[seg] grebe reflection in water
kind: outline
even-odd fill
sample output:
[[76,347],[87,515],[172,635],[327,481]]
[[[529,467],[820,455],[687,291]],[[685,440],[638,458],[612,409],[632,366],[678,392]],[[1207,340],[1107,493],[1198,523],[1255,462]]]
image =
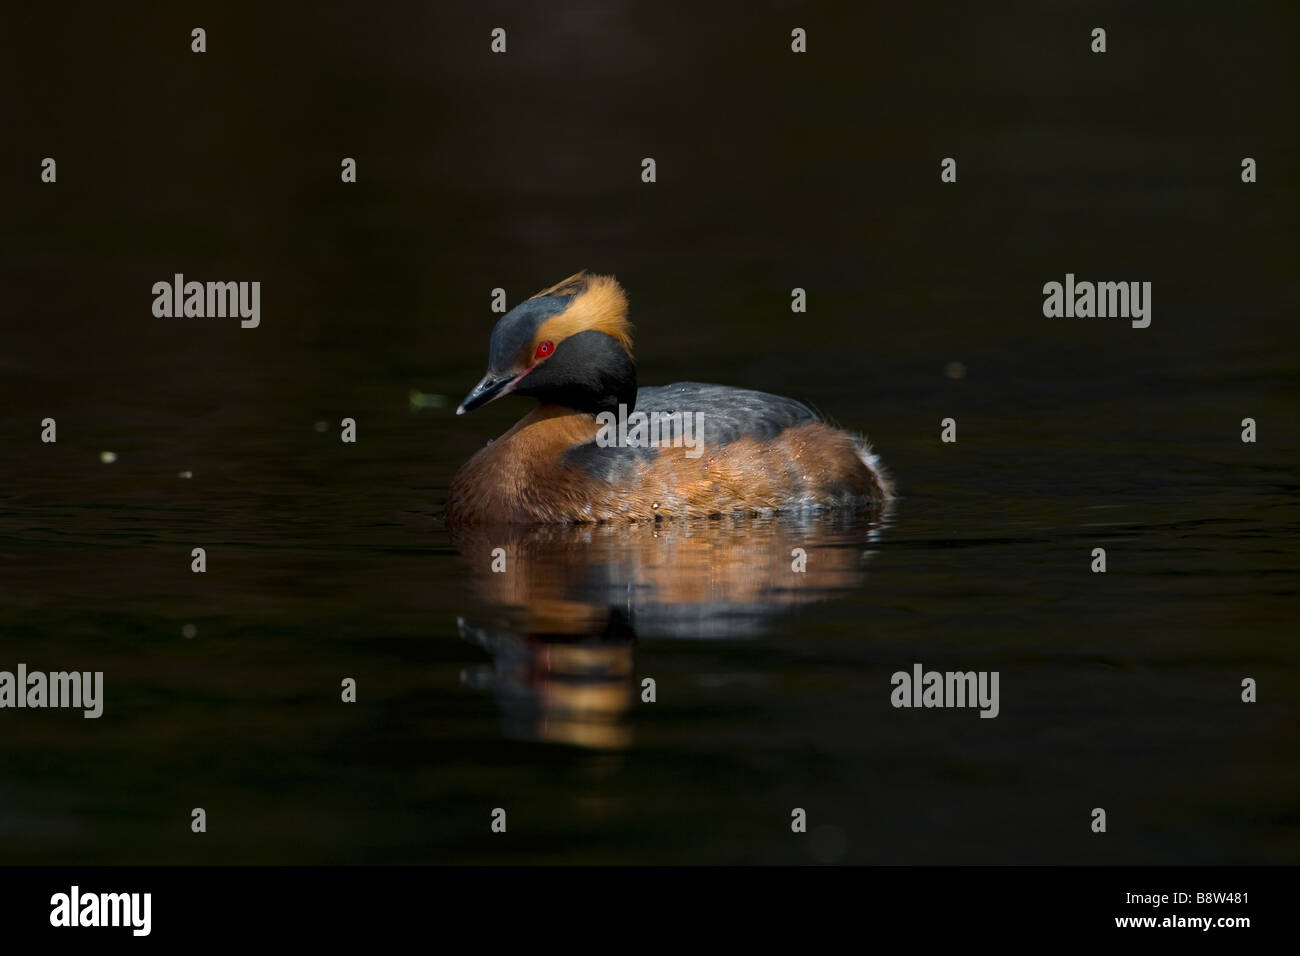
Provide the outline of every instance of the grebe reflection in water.
[[[462,636],[484,647],[493,662],[466,671],[465,683],[495,692],[510,736],[605,749],[622,749],[631,743],[629,711],[641,692],[633,655],[637,639],[748,639],[762,635],[805,606],[863,587],[867,565],[885,524],[860,515],[825,513],[805,516],[607,524],[474,527],[455,530],[452,539],[473,573],[477,599],[495,610],[490,624],[465,616],[459,621]],[[492,572],[493,563],[504,557],[504,571]]]

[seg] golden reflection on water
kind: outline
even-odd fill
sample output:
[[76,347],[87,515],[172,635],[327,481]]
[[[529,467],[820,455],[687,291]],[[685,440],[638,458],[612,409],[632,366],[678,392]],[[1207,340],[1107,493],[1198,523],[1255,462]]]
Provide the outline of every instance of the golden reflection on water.
[[501,703],[509,736],[617,751],[631,745],[630,708],[642,691],[635,672],[634,648],[637,637],[736,639],[758,637],[780,616],[863,585],[868,558],[885,524],[883,515],[819,514],[810,516],[594,525],[501,526],[464,529],[453,537],[462,558],[473,570],[478,599],[502,610],[507,623],[483,628],[461,617],[460,636],[485,648],[492,662],[465,672],[465,683],[492,691]]

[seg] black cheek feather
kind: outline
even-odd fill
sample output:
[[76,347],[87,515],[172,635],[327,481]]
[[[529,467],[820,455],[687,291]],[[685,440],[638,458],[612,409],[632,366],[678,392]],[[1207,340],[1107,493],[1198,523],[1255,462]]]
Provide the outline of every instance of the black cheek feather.
[[635,365],[628,354],[616,340],[601,331],[589,330],[577,334],[559,343],[551,357],[527,375],[515,390],[517,394],[532,396],[544,401],[586,412],[617,411],[620,404],[630,413],[635,407],[637,390]]

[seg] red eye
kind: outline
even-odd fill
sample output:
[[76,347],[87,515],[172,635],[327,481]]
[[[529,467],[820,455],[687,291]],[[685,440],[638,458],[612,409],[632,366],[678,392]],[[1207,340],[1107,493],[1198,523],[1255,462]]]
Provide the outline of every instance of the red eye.
[[544,341],[537,346],[536,353],[536,357],[541,358],[549,356],[554,351],[554,346],[552,342],[548,341]]

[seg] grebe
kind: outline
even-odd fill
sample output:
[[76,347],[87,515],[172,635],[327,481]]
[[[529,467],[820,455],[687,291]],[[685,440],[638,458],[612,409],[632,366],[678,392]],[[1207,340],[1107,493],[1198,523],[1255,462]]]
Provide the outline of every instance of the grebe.
[[[872,508],[893,495],[891,482],[865,439],[832,426],[807,406],[792,399],[750,390],[690,382],[638,389],[625,291],[614,278],[581,272],[535,295],[504,315],[491,332],[488,371],[457,409],[458,416],[510,393],[538,398],[541,405],[465,462],[452,481],[445,513],[449,524],[590,522],[769,513],[828,508]],[[668,423],[698,422],[701,430],[692,440],[658,441],[610,440],[614,415],[622,422],[633,412]]]

